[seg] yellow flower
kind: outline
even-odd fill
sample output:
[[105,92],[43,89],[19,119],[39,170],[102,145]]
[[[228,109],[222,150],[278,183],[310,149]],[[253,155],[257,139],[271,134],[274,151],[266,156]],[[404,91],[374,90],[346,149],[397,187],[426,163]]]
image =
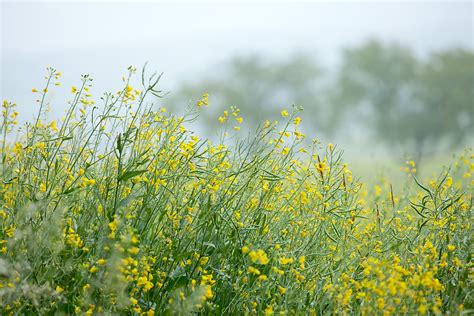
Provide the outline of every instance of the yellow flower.
[[93,179],[89,179],[85,177],[82,180],[82,185],[83,187],[91,185],[93,185],[97,182]]
[[381,196],[382,192],[382,190],[380,186],[379,185],[375,185],[374,188],[374,195],[377,197]]
[[74,86],[72,86],[71,89],[71,91],[73,94],[77,93],[77,88]]
[[266,252],[260,249],[255,251],[254,250],[250,251],[249,255],[252,262],[257,263],[264,265],[266,265],[269,261]]
[[264,281],[268,280],[268,277],[265,275],[260,275],[258,279],[260,281]]
[[204,294],[205,298],[209,299],[213,298],[214,295],[212,291],[212,287],[210,285],[206,285],[205,289],[205,293]]
[[131,254],[137,254],[140,250],[139,248],[134,246],[134,247],[129,248],[127,251]]
[[50,127],[53,131],[57,132],[58,130],[56,121],[52,121],[50,125]]
[[86,311],[85,315],[88,316],[92,316],[93,314],[94,308],[95,310],[95,305],[90,305],[89,309]]
[[377,307],[382,310],[383,308],[384,310],[385,304],[385,300],[382,298],[378,298],[377,301]]
[[198,107],[207,106],[209,105],[209,95],[210,94],[206,93],[202,95],[201,100],[200,98],[196,104]]
[[264,314],[267,316],[273,315],[274,314],[273,307],[270,305],[268,305],[264,311]]
[[14,234],[16,229],[13,225],[10,225],[6,227],[5,230],[6,235],[10,238],[12,238]]
[[64,290],[61,286],[57,285],[55,291],[58,293],[62,293]]
[[292,258],[281,257],[280,256],[279,261],[281,265],[285,265],[290,264],[294,262],[294,259]]
[[258,269],[251,266],[249,266],[247,270],[247,271],[249,274],[260,275],[261,273]]
[[280,113],[282,117],[287,117],[289,114],[287,110],[282,110]]
[[147,311],[146,314],[148,316],[154,316],[155,315],[155,311],[151,309]]
[[300,265],[300,268],[303,269],[305,268],[305,264],[304,266],[305,260],[305,256],[301,256],[298,261],[299,261]]
[[206,265],[209,260],[209,257],[201,257],[199,261],[199,264],[202,265]]
[[418,307],[417,311],[421,314],[425,314],[427,310],[427,306],[423,304],[422,304]]
[[96,262],[100,265],[105,265],[106,264],[106,260],[102,258],[100,259]]

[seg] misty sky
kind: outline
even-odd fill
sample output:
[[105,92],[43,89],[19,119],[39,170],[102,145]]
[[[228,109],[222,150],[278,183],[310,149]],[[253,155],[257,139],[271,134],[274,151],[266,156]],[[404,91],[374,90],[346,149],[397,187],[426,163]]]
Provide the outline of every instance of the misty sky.
[[197,77],[204,72],[219,71],[219,67],[211,67],[237,54],[259,53],[271,57],[281,57],[300,51],[315,53],[322,62],[330,65],[336,61],[341,48],[356,45],[369,38],[396,41],[410,45],[420,56],[431,51],[454,47],[474,48],[473,37],[473,7],[471,1],[459,2],[365,2],[271,3],[219,4],[205,3],[201,4],[103,3],[59,3],[17,2],[1,2],[1,78],[0,97],[19,103],[20,112],[34,113],[36,105],[30,88],[41,88],[46,66],[53,66],[64,74],[62,82],[64,91],[56,92],[51,101],[54,109],[64,109],[70,86],[79,84],[80,74],[89,73],[93,76],[96,96],[105,90],[119,89],[121,76],[125,74],[127,65],[141,66],[148,60],[151,69],[165,72],[162,88],[172,91],[174,85],[179,81]]

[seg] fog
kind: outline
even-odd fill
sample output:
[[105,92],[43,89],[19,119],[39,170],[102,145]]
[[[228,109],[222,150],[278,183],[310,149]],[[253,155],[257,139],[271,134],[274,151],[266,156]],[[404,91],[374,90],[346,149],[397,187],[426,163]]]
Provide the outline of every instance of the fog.
[[[107,2],[103,3],[47,2],[6,2],[1,3],[1,98],[16,102],[23,120],[31,118],[36,109],[32,88],[41,88],[44,84],[45,67],[52,66],[63,73],[62,87],[54,90],[50,102],[53,116],[60,116],[67,104],[70,86],[79,84],[80,74],[89,73],[94,79],[93,96],[98,97],[102,92],[119,89],[128,65],[140,67],[148,61],[148,68],[163,73],[162,89],[173,95],[182,82],[199,81],[200,77],[220,73],[222,64],[236,56],[256,55],[279,60],[300,52],[316,56],[319,63],[329,69],[340,63],[341,49],[354,46],[371,39],[400,43],[409,47],[422,59],[432,52],[453,48],[474,49],[473,30],[473,6],[471,1],[412,1],[387,2],[383,1],[317,2],[274,2],[264,1],[252,3],[157,3]],[[356,154],[361,154],[353,143],[341,144]]]
[[409,45],[421,54],[448,47],[464,47],[473,48],[472,5],[471,1],[461,2],[366,2],[270,3],[266,2],[250,4],[186,3],[106,3],[12,2],[6,1],[1,4],[1,97],[16,100],[21,106],[27,106],[32,97],[28,93],[32,87],[41,85],[45,67],[52,66],[62,71],[65,76],[64,83],[71,84],[83,73],[89,73],[94,77],[97,91],[114,88],[113,80],[121,77],[128,65],[140,66],[147,60],[152,68],[165,73],[163,85],[170,89],[180,80],[196,77],[210,66],[235,55],[257,53],[272,56],[283,56],[298,51],[314,52],[328,63],[335,62],[340,49],[370,38],[400,41]]

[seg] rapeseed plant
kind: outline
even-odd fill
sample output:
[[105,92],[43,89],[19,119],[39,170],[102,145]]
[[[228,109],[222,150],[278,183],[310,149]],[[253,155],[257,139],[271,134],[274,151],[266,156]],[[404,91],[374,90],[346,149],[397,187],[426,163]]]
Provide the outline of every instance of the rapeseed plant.
[[[437,179],[418,180],[414,161],[408,161],[404,169],[410,176],[409,183],[395,195],[389,180],[383,179],[372,188],[359,183],[343,159],[342,153],[335,145],[322,146],[318,140],[308,141],[298,127],[301,121],[297,108],[281,111],[284,123],[266,121],[250,138],[241,140],[226,133],[217,144],[201,139],[185,126],[211,103],[207,93],[182,117],[172,115],[148,101],[151,95],[157,101],[163,96],[157,87],[161,76],[152,75],[148,80],[144,68],[139,89],[131,86],[135,69],[130,67],[122,89],[102,96],[102,106],[98,106],[90,93],[91,77],[84,75],[80,85],[72,87],[70,106],[63,120],[48,122],[46,118],[46,95],[59,84],[60,73],[50,67],[44,89],[33,89],[39,103],[37,119],[22,128],[17,141],[10,137],[18,123],[15,104],[4,100],[2,122],[2,168],[0,222],[0,304],[3,314],[42,314],[59,312],[87,315],[113,313],[149,315],[160,314],[345,314],[437,314],[470,312],[473,308],[472,221],[474,155],[470,148]],[[216,119],[221,123],[237,124],[233,128],[238,131],[245,120],[237,108],[232,107]]]

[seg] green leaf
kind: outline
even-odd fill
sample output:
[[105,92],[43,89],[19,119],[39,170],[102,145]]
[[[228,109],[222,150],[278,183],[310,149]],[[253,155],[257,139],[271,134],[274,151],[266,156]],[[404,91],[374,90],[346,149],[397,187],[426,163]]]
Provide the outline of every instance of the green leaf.
[[70,188],[62,192],[63,195],[66,195],[76,191],[81,188],[80,186],[77,186]]
[[125,171],[118,179],[119,182],[125,181],[129,179],[144,173],[148,171],[145,169],[143,170],[139,170]]
[[119,134],[117,140],[117,149],[120,155],[122,153],[123,147],[122,141],[121,134]]

